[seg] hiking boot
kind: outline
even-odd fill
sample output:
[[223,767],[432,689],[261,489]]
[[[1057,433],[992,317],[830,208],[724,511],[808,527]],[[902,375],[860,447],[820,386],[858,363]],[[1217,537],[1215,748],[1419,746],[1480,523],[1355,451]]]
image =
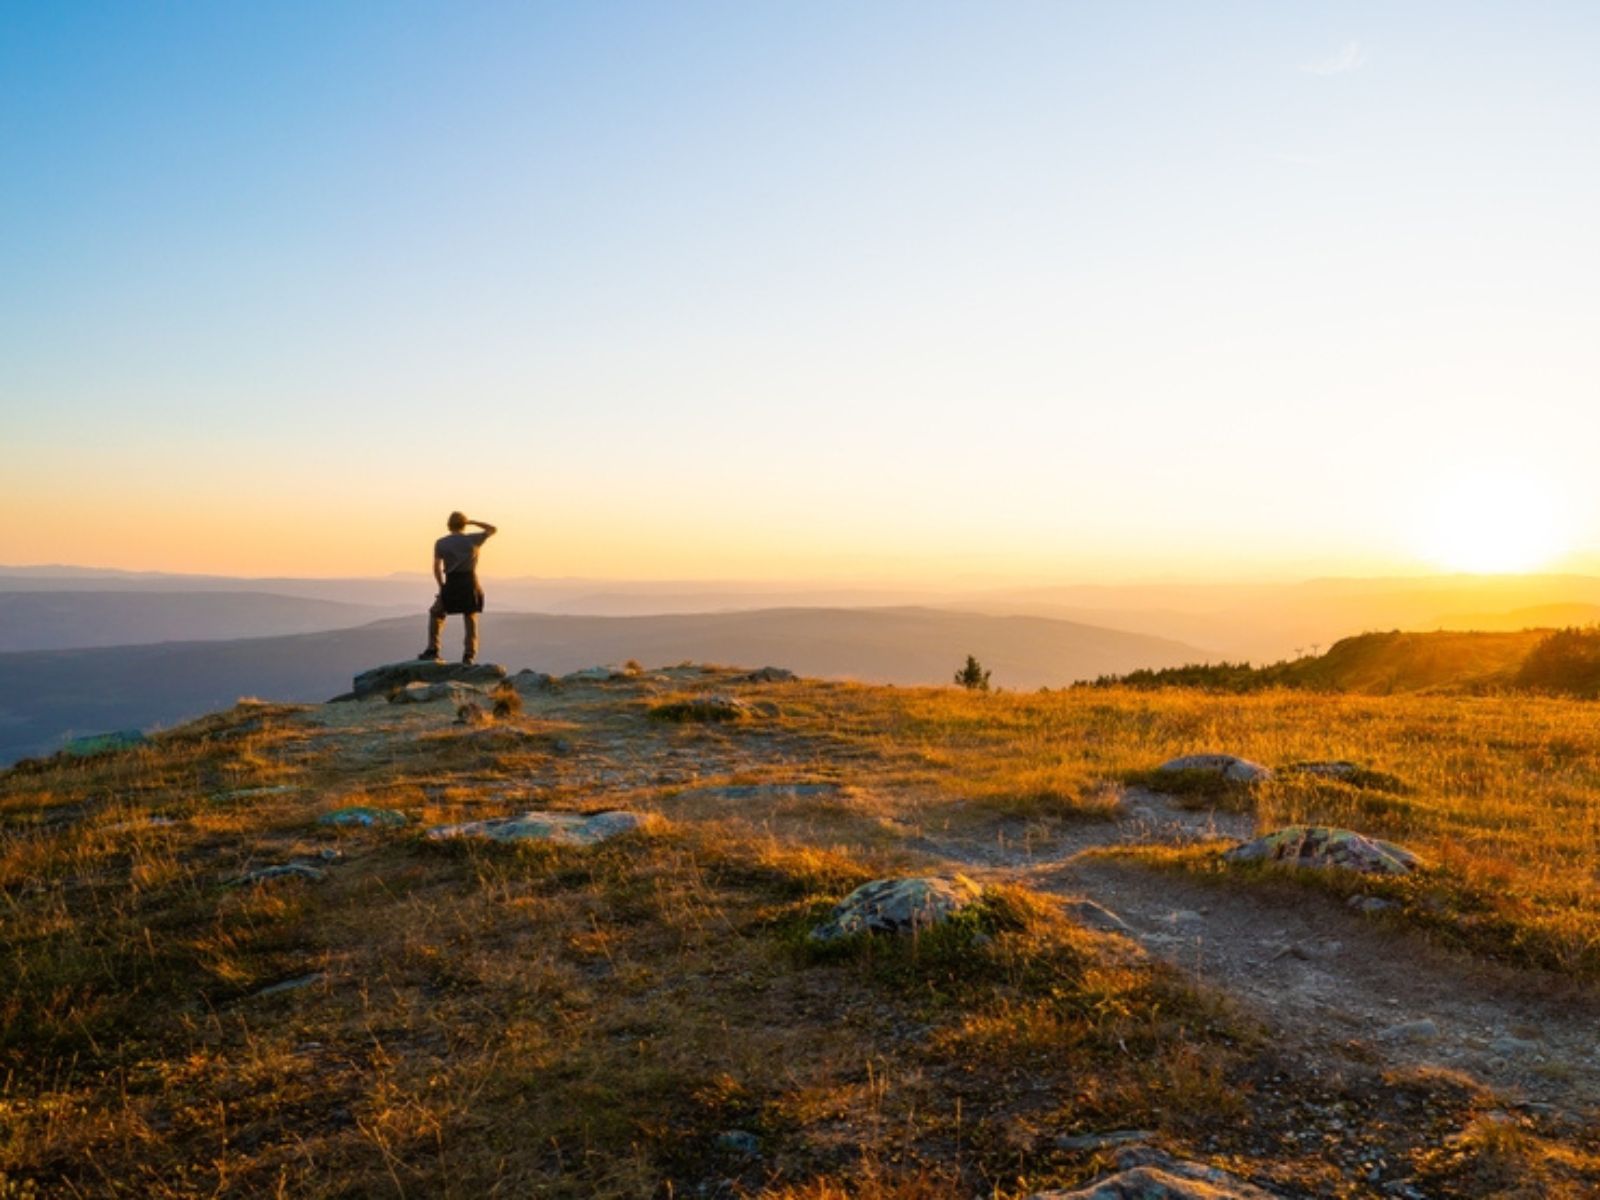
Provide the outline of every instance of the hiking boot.
[[469,667],[475,665],[475,658],[471,656],[465,656],[461,661],[461,665]]
[[417,656],[417,660],[422,661],[438,661],[441,657],[438,651],[429,649],[431,650],[425,650]]

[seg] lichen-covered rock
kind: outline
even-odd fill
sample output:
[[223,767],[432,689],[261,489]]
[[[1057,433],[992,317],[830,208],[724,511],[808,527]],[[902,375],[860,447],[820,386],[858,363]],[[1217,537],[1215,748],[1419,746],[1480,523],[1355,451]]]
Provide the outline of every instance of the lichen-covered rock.
[[722,695],[707,695],[664,702],[651,709],[651,716],[663,720],[681,722],[728,722],[741,720],[753,714],[750,706],[737,699]]
[[394,810],[352,805],[325,813],[318,817],[319,824],[338,826],[385,827],[396,827],[406,825],[409,819],[404,813]]
[[1273,772],[1267,767],[1233,755],[1223,754],[1197,754],[1178,757],[1164,763],[1156,769],[1158,773],[1209,773],[1226,782],[1240,784],[1250,784],[1273,778]]
[[1280,1200],[1277,1194],[1251,1184],[1219,1169],[1192,1162],[1174,1159],[1158,1151],[1140,1148],[1122,1152],[1118,1157],[1118,1171],[1080,1189],[1036,1193],[1027,1200]]
[[383,665],[358,674],[353,678],[351,696],[358,699],[371,695],[386,695],[409,684],[419,682],[427,684],[449,681],[467,684],[493,685],[506,676],[505,667],[490,663],[471,665],[434,660],[414,659]]
[[810,939],[819,942],[827,942],[865,932],[899,933],[916,932],[932,927],[979,900],[983,894],[981,888],[964,876],[957,875],[950,877],[917,877],[877,880],[858,887],[835,907],[827,921],[810,932]]
[[1371,874],[1401,875],[1411,873],[1423,864],[1416,855],[1400,846],[1337,827],[1296,825],[1262,836],[1226,852],[1222,857],[1229,862],[1267,862],[1299,867],[1338,869]]
[[503,842],[529,840],[581,845],[595,844],[644,827],[648,819],[643,815],[621,809],[589,815],[569,813],[530,811],[517,816],[490,819],[436,827],[427,831],[427,837],[434,840],[473,838]]

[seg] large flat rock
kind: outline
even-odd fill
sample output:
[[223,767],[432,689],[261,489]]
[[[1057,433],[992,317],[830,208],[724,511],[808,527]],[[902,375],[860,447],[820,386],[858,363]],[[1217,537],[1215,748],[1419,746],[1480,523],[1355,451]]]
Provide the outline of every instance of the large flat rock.
[[411,683],[455,682],[478,685],[493,685],[506,677],[506,668],[490,663],[467,665],[439,660],[413,659],[379,666],[357,674],[352,683],[352,694],[358,698],[370,695],[386,695]]

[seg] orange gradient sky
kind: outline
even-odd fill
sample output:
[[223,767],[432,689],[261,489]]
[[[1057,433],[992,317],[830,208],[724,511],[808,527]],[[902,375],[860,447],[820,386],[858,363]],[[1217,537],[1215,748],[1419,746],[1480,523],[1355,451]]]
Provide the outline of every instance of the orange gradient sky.
[[926,583],[1586,569],[1600,550],[1600,501],[1591,461],[1600,427],[1600,139],[1600,17],[1578,5],[1512,15],[1491,7],[1354,5],[1334,11],[1240,3],[1211,6],[674,6],[420,9],[382,23],[368,13],[34,9],[0,48],[0,110],[26,116],[0,144],[0,561],[251,575],[344,575],[426,570],[428,546],[453,507],[501,525],[488,574],[628,578],[850,579]]

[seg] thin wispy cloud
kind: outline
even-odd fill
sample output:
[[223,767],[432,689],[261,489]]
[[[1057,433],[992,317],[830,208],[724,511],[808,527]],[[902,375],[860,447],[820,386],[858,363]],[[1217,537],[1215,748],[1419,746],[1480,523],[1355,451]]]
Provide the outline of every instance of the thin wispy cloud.
[[1303,64],[1299,67],[1303,72],[1321,76],[1330,76],[1353,72],[1364,66],[1367,60],[1366,52],[1359,41],[1352,40],[1330,56],[1323,59]]

